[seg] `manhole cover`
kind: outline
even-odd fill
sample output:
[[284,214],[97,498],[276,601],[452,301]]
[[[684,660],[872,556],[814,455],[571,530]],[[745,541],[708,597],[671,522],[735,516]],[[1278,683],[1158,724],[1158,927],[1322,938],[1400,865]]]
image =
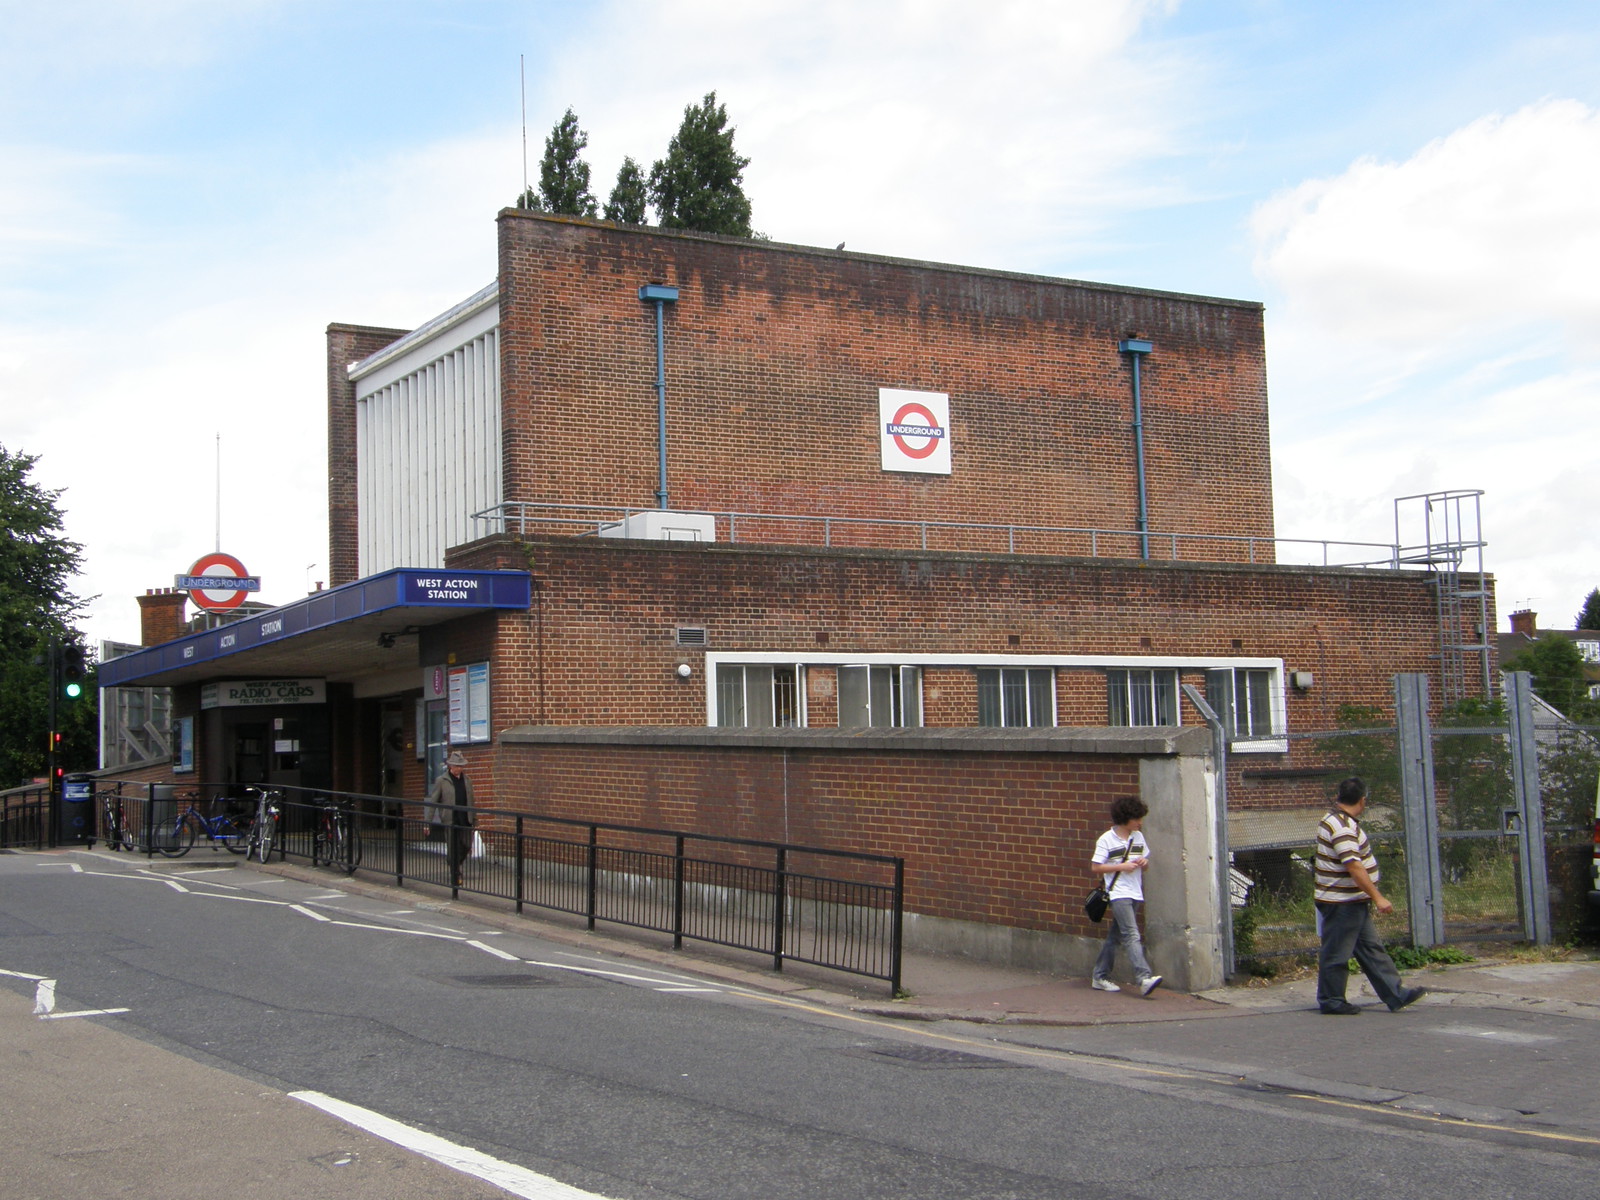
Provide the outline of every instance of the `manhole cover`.
[[495,973],[497,974],[457,975],[444,977],[445,982],[468,987],[508,989],[550,986],[553,981],[542,976],[524,973]]
[[924,1069],[979,1069],[1014,1068],[1020,1065],[1002,1059],[945,1048],[917,1044],[885,1043],[854,1048],[853,1052],[874,1058],[887,1059],[900,1065]]

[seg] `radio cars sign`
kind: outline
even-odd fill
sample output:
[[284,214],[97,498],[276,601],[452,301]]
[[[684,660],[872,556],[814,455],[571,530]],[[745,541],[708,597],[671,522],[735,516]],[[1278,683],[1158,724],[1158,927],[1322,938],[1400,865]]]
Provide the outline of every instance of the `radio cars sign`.
[[951,474],[951,442],[949,426],[949,399],[947,394],[884,388],[879,389],[879,427],[882,469],[886,471]]
[[202,685],[201,700],[202,709],[238,707],[321,704],[326,701],[326,685],[323,679],[275,679],[271,680],[241,680],[212,682]]

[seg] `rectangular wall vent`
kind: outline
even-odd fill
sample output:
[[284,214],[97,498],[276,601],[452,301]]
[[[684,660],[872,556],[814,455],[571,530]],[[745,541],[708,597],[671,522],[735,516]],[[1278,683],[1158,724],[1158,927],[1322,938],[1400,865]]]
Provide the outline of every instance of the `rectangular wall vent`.
[[676,642],[678,646],[705,646],[707,642],[707,633],[705,627],[679,627],[676,631]]

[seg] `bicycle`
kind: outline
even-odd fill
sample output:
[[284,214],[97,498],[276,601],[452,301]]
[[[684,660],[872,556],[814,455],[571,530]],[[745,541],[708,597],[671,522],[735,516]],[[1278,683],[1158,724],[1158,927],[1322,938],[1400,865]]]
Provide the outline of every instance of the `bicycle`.
[[249,821],[244,834],[245,844],[243,850],[247,858],[254,857],[263,864],[268,861],[276,838],[278,822],[281,810],[282,794],[276,790],[263,790],[251,787],[245,790],[254,794],[256,805],[255,812]]
[[318,809],[318,822],[313,841],[313,865],[327,864],[338,867],[347,874],[353,874],[361,862],[362,846],[360,836],[353,820],[353,814],[348,807],[329,800]]
[[136,831],[128,821],[122,795],[115,793],[104,793],[102,797],[102,812],[101,837],[107,848],[113,851],[124,850],[132,853],[136,848]]
[[[169,835],[157,838],[157,848],[165,857],[176,858],[187,854],[202,832],[215,848],[218,844],[233,854],[246,854],[249,847],[250,824],[237,813],[225,809],[214,816],[208,817],[201,813],[191,798],[187,807],[176,816]],[[217,797],[212,804],[228,804],[228,797]]]

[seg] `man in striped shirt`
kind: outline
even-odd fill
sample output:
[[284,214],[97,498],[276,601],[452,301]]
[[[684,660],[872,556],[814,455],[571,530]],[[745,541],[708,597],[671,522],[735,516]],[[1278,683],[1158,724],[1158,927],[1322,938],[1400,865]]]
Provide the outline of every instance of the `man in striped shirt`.
[[1425,994],[1424,987],[1404,988],[1392,959],[1383,946],[1373,921],[1372,908],[1386,915],[1394,905],[1379,891],[1380,870],[1359,819],[1366,807],[1368,791],[1365,781],[1356,776],[1341,781],[1333,808],[1319,823],[1315,869],[1315,900],[1321,936],[1317,996],[1320,1012],[1331,1015],[1356,1015],[1362,1010],[1345,999],[1352,954],[1378,995],[1391,1011],[1399,1011]]

